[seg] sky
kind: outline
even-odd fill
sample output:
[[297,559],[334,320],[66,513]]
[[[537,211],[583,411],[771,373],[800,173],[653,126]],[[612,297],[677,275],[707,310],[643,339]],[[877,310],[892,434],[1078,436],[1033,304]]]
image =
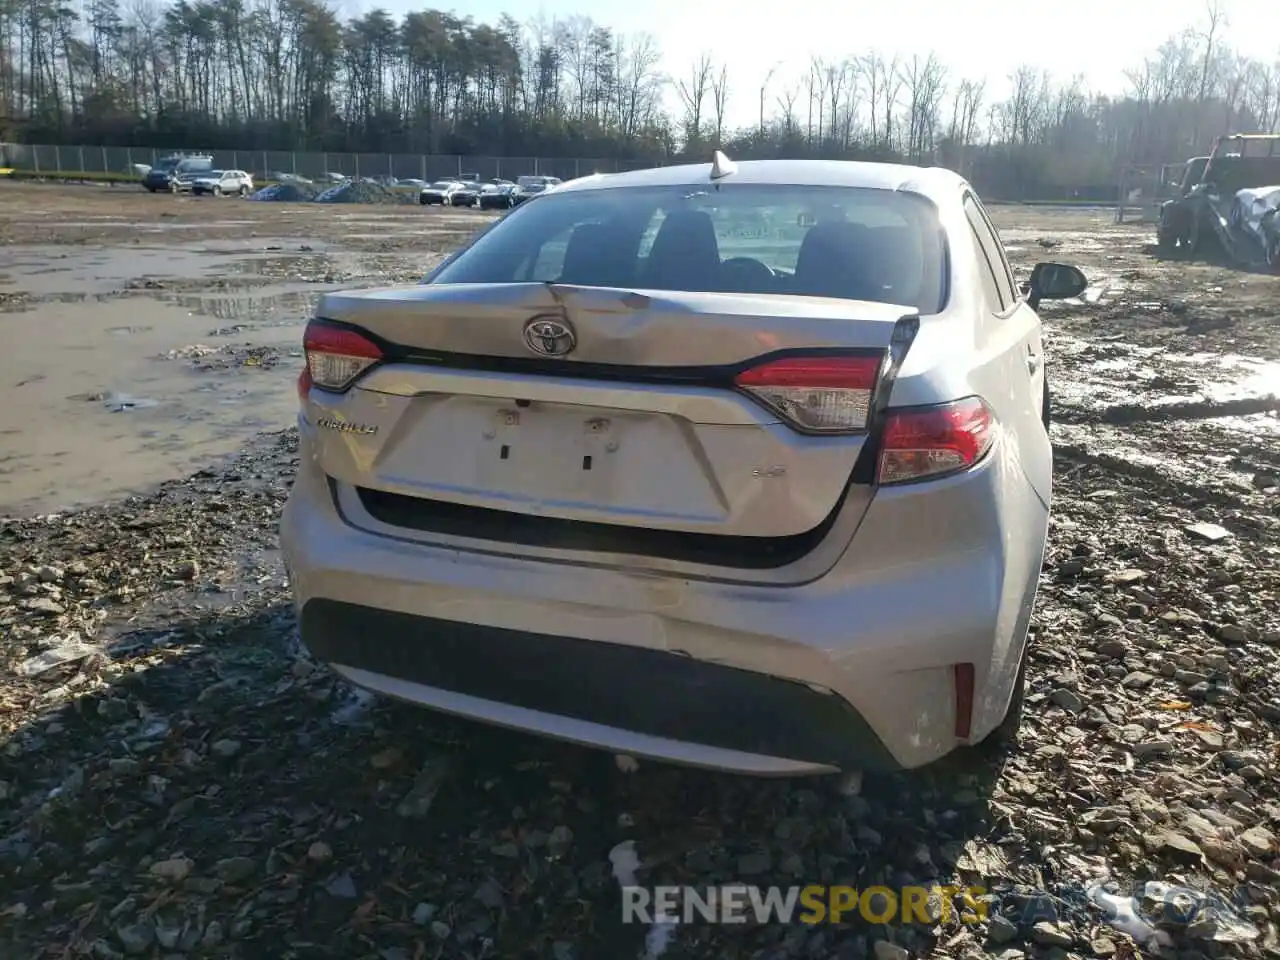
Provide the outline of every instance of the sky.
[[[988,78],[988,102],[1003,93],[1007,75],[1026,62],[1064,78],[1083,73],[1091,90],[1119,92],[1125,86],[1124,70],[1138,64],[1166,38],[1186,26],[1207,27],[1206,0],[1074,0],[1060,4],[1038,0],[872,0],[868,2],[832,0],[614,0],[473,0],[456,6],[449,0],[410,2],[406,0],[344,0],[343,8],[356,14],[380,5],[396,14],[430,5],[492,23],[505,11],[519,21],[585,14],[597,23],[625,33],[650,32],[662,48],[664,72],[682,78],[703,52],[727,67],[731,90],[727,110],[730,127],[754,125],[758,116],[761,87],[774,64],[778,65],[766,89],[766,112],[777,111],[776,98],[788,84],[798,85],[813,55],[835,60],[877,49],[891,56],[935,53],[947,65],[950,77]],[[1280,59],[1280,0],[1218,0],[1227,20],[1225,37],[1240,53],[1269,62]]]

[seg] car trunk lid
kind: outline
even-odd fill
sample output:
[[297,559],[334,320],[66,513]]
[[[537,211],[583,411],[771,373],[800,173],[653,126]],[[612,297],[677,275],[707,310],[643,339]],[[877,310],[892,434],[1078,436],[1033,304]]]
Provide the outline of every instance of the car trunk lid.
[[[615,530],[624,553],[628,534],[667,533],[765,540],[803,536],[821,527],[839,506],[871,495],[848,493],[849,482],[867,439],[864,431],[817,437],[797,430],[735,382],[742,372],[779,357],[861,354],[878,364],[887,353],[897,322],[915,311],[898,305],[813,298],[646,291],[540,284],[418,285],[326,295],[316,316],[370,336],[383,358],[344,394],[310,390],[307,401],[321,466],[330,477],[365,492],[367,504],[405,497],[426,505],[506,512],[513,521],[540,520]],[[526,326],[539,319],[567,332],[572,342],[531,343]]]

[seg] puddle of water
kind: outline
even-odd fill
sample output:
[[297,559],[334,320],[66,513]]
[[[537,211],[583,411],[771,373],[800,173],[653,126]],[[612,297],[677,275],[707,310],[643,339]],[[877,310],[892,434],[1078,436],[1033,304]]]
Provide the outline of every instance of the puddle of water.
[[[1218,403],[1280,396],[1280,362],[1264,361],[1235,354],[1169,352],[1159,347],[1140,347],[1117,341],[1088,341],[1054,332],[1049,336],[1052,354],[1062,357],[1071,372],[1054,383],[1058,395],[1077,406],[1093,409],[1115,405],[1140,403],[1150,407],[1207,400]],[[1250,430],[1271,430],[1269,419],[1253,415],[1244,418]]]
[[153,277],[195,279],[227,273],[235,255],[210,255],[200,251],[173,247],[158,249],[142,247],[95,249],[69,252],[65,246],[9,248],[13,253],[6,265],[13,291],[43,297],[81,297],[112,294],[143,277]]
[[108,411],[117,413],[154,408],[160,406],[160,402],[152,398],[146,397],[139,397],[128,394],[113,391],[105,397],[103,401]]
[[245,328],[301,322],[310,314],[319,298],[327,291],[341,289],[344,285],[298,284],[256,288],[251,292],[218,294],[163,294],[158,298],[195,314],[231,321],[253,320],[258,322]]
[[[1235,355],[1192,354],[1170,356],[1169,360],[1201,368],[1211,368],[1204,386],[1205,391],[1211,399],[1224,400],[1252,397],[1280,396],[1280,362],[1266,361]],[[1212,366],[1217,366],[1220,371],[1212,371]]]
[[[0,434],[6,439],[0,462],[0,514],[46,512],[149,488],[159,481],[184,476],[237,449],[257,431],[288,426],[296,416],[296,377],[302,320],[257,328],[214,341],[239,352],[200,359],[156,359],[207,340],[211,324],[207,317],[146,296],[93,303],[41,303],[25,314],[0,315],[0,326],[12,326],[0,364]],[[275,365],[257,361],[264,347],[279,351]],[[40,337],[13,335],[19,328],[40,330]]]

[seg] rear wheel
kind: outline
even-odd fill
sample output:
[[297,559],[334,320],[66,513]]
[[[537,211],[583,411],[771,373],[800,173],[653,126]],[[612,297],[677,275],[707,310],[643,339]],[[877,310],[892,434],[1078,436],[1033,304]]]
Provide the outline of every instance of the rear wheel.
[[1157,245],[1160,250],[1164,252],[1172,252],[1176,250],[1177,244],[1177,234],[1173,229],[1162,225],[1158,230],[1157,235]]
[[247,185],[242,185],[239,189],[239,195],[241,198],[245,198],[249,196],[249,189]]
[[220,197],[223,195],[223,191],[220,185],[214,185],[211,192],[214,197]]

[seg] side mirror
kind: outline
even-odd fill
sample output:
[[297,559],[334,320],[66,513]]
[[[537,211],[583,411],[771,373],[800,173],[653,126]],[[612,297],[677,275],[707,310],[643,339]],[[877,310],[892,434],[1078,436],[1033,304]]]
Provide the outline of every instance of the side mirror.
[[1089,284],[1086,277],[1078,268],[1064,264],[1047,262],[1040,262],[1034,267],[1028,283],[1028,303],[1034,310],[1042,300],[1060,300],[1074,298],[1083,293]]

